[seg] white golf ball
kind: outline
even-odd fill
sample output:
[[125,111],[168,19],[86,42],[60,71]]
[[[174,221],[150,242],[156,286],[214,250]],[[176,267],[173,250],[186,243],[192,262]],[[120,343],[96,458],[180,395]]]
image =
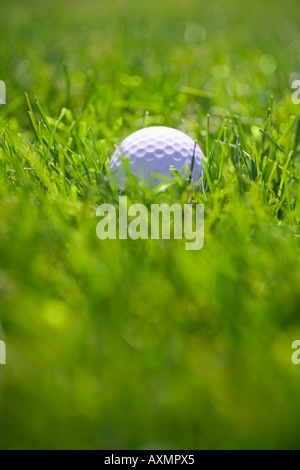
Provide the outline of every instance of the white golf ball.
[[172,177],[173,174],[170,169],[171,164],[183,177],[185,173],[185,166],[187,166],[187,176],[190,175],[191,164],[194,159],[192,175],[192,179],[195,183],[203,174],[204,170],[202,161],[205,160],[204,154],[198,145],[194,142],[192,138],[180,131],[172,128],[155,126],[139,130],[128,136],[119,146],[111,158],[110,169],[117,184],[124,187],[126,171],[123,160],[128,158],[130,171],[141,180],[145,181],[148,186],[153,186],[164,180],[157,175]]

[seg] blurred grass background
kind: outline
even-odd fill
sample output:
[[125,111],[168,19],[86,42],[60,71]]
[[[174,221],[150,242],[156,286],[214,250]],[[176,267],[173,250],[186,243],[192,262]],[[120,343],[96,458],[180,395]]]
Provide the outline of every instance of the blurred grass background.
[[[0,366],[0,448],[93,448],[100,449],[167,448],[174,449],[231,448],[300,448],[298,439],[300,369],[291,363],[291,343],[300,336],[299,200],[299,107],[291,102],[291,83],[300,77],[299,2],[237,1],[156,0],[141,3],[137,1],[55,0],[0,0],[0,78],[7,84],[7,105],[0,108],[0,336],[7,344],[7,366]],[[144,126],[158,124],[179,128],[197,139],[208,156],[210,181],[206,182],[205,245],[200,252],[185,252],[184,241],[97,240],[95,206],[113,199],[105,183],[105,166],[114,148],[126,135]],[[235,145],[237,133],[253,160],[257,175],[245,176],[245,164],[233,164],[226,144]],[[211,115],[207,134],[207,112]],[[223,142],[215,152],[215,141]],[[258,131],[265,128],[269,138]]]

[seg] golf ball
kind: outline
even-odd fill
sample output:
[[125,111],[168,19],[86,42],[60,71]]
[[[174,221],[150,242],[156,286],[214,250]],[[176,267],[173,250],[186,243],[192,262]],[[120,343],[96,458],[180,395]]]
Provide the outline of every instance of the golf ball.
[[119,146],[111,158],[110,167],[114,179],[118,185],[124,186],[126,171],[123,160],[128,158],[130,171],[137,177],[139,181],[143,180],[150,186],[156,185],[164,179],[158,175],[173,177],[170,168],[171,164],[183,177],[185,173],[185,166],[187,166],[187,175],[190,176],[191,164],[194,159],[192,179],[195,183],[204,172],[202,160],[205,160],[204,154],[198,145],[194,142],[192,138],[180,131],[172,128],[156,126],[139,130],[128,136]]

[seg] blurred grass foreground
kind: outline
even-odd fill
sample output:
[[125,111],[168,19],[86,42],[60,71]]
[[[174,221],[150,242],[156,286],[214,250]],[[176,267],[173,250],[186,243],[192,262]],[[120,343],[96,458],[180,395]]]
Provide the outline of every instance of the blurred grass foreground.
[[[300,212],[299,159],[300,125],[298,104],[292,101],[292,83],[300,77],[300,2],[240,1],[153,0],[146,2],[131,1],[59,0],[0,0],[0,78],[7,86],[7,104],[0,107],[0,337],[6,346],[6,365],[0,365],[0,448],[148,449],[299,448],[300,390],[300,367],[292,362],[292,342],[300,338],[300,314],[299,219]],[[195,195],[196,202],[205,203],[205,243],[202,251],[185,251],[184,240],[99,240],[96,236],[96,207],[103,202],[115,203],[117,196],[107,183],[107,164],[116,146],[128,134],[148,125],[163,125],[178,128],[197,140],[207,156],[207,168],[202,193]],[[152,201],[155,195],[132,186],[127,192],[131,201]],[[185,190],[156,197],[185,202],[190,195]]]

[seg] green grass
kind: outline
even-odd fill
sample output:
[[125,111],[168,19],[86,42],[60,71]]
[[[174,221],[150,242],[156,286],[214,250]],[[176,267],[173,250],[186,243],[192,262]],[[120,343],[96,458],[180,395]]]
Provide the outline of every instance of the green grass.
[[[154,0],[150,2],[69,1],[2,0],[0,8],[0,78],[7,84],[7,105],[0,107],[0,336],[7,344],[7,365],[0,367],[0,448],[92,448],[103,449],[162,448],[180,449],[233,448],[298,448],[300,366],[291,363],[291,343],[300,337],[300,285],[299,246],[300,190],[299,179],[300,107],[292,103],[291,82],[296,79],[300,64],[299,2],[290,0],[280,6],[270,1],[245,3],[232,0],[223,2]],[[198,140],[208,159],[202,193],[185,187],[156,194],[134,184],[126,191],[131,202],[187,201],[190,196],[205,206],[205,243],[202,251],[186,252],[183,240],[99,240],[96,236],[96,207],[103,202],[117,203],[118,195],[110,188],[107,172],[108,161],[118,143],[131,132],[148,125],[164,125],[179,128]]]

